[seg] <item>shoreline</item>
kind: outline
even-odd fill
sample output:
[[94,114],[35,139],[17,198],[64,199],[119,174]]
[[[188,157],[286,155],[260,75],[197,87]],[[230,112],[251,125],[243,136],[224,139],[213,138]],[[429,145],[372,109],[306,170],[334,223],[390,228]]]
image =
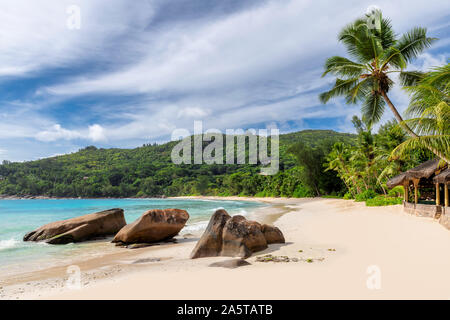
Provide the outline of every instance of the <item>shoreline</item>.
[[[245,260],[250,264],[234,269],[212,266],[234,258],[218,257],[190,260],[189,255],[198,240],[198,234],[178,238],[178,243],[125,251],[79,263],[82,276],[81,290],[66,289],[65,283],[68,276],[64,268],[56,267],[40,274],[20,275],[21,284],[13,284],[14,279],[0,290],[0,299],[211,299],[216,300],[245,299],[450,299],[450,278],[445,274],[450,267],[450,257],[447,253],[450,246],[450,232],[431,219],[407,215],[400,205],[385,207],[367,207],[361,203],[337,199],[265,199],[275,209],[262,212],[265,208],[256,209],[255,215],[274,220],[274,225],[281,229],[286,239],[286,244],[270,245],[268,249],[257,253]],[[380,271],[380,288],[370,288],[368,284],[373,268]],[[278,257],[289,257],[291,262],[259,262],[268,254]],[[246,200],[241,197],[227,197],[220,200]],[[260,201],[259,197],[247,200]],[[211,200],[210,196],[199,199]]]
[[[101,254],[95,257],[80,256],[76,258],[70,263],[59,263],[54,266],[44,268],[40,270],[35,270],[18,273],[9,273],[0,277],[0,299],[33,299],[41,297],[43,292],[52,293],[63,288],[68,278],[67,272],[67,268],[76,264],[84,273],[84,282],[86,285],[96,283],[103,280],[110,280],[122,273],[126,273],[138,271],[145,263],[139,262],[145,254],[156,254],[159,250],[173,249],[178,247],[183,248],[188,244],[192,242],[196,242],[200,237],[204,230],[199,230],[176,236],[176,242],[158,243],[154,245],[138,249],[129,249],[116,247],[112,244],[107,253]],[[262,223],[266,223],[270,224],[289,210],[281,204],[273,204],[269,201],[260,201],[253,199],[232,198],[184,197],[173,197],[168,199],[218,200],[223,201],[247,201],[263,203],[268,206],[255,209],[249,212],[247,218],[257,220]],[[92,244],[96,242],[103,245],[109,244],[112,238],[111,236],[102,240],[90,241],[83,242],[86,244]],[[153,262],[162,262],[172,259],[168,257]]]

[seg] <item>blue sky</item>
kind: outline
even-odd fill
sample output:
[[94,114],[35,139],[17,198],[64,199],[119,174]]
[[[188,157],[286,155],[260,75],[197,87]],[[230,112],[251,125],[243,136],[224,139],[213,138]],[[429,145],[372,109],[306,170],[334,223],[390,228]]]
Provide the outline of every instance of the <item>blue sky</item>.
[[[363,14],[371,4],[382,9],[385,17],[390,17],[398,34],[418,25],[428,27],[430,35],[440,39],[433,47],[417,59],[410,68],[425,70],[432,66],[445,63],[450,51],[450,0],[390,1],[234,0],[39,0],[1,0],[0,8],[0,160],[24,161],[72,152],[88,145],[103,147],[135,147],[147,143],[168,141],[173,130],[180,128],[192,130],[194,120],[203,120],[205,128],[225,129],[278,127],[283,132],[307,129],[332,129],[344,132],[353,132],[350,118],[359,112],[359,106],[347,106],[341,99],[321,106],[316,95],[329,87],[333,79],[320,77],[325,58],[335,55],[345,55],[343,48],[336,40],[337,34],[342,27]],[[67,28],[69,5],[77,5],[81,11],[81,27],[78,31]],[[401,111],[405,109],[409,98],[397,87],[391,92],[392,99]],[[387,111],[382,121],[391,119]]]

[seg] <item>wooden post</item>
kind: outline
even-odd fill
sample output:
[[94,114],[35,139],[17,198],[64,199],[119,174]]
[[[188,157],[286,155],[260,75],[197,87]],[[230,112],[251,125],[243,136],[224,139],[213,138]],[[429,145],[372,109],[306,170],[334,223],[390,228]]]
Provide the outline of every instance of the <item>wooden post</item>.
[[439,206],[440,204],[440,192],[439,183],[436,183],[436,205]]
[[449,207],[449,200],[448,185],[447,183],[444,183],[445,197],[445,206],[448,207]]
[[408,183],[404,185],[404,198],[405,202],[408,202],[409,198],[409,181]]
[[419,181],[418,179],[414,179],[413,181],[414,185],[414,198],[415,204],[418,204],[418,187]]

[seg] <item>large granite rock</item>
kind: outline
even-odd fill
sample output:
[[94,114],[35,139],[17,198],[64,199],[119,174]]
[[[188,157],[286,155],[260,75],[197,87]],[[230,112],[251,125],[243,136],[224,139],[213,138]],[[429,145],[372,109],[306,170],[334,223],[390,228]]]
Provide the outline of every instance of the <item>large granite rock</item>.
[[257,222],[247,220],[242,216],[233,216],[225,225],[223,231],[222,240],[223,242],[221,256],[226,256],[246,258],[250,257],[252,253],[264,250],[268,247],[267,242],[261,230],[262,225]]
[[192,259],[204,257],[222,256],[226,256],[246,258],[250,257],[253,253],[266,249],[268,244],[277,243],[285,243],[284,236],[278,228],[266,225],[262,225],[257,222],[247,220],[242,216],[235,216],[231,218],[225,210],[218,210],[212,216],[207,228],[195,247],[191,254]]
[[152,243],[170,239],[177,235],[185,225],[190,216],[185,210],[175,209],[168,209],[162,210],[156,209],[147,211],[138,219],[134,222],[123,227],[116,235],[113,240],[113,243],[129,244],[138,243]]
[[54,222],[43,226],[34,231],[27,233],[22,240],[27,241],[44,241],[50,244],[64,244],[84,241],[99,237],[113,235],[126,225],[123,209],[112,209],[66,220]]
[[279,228],[272,226],[271,226],[264,224],[261,229],[262,233],[263,233],[267,243],[268,244],[285,243],[285,239],[284,236]]
[[206,229],[200,240],[197,243],[194,249],[191,254],[191,259],[206,257],[217,256],[221,254],[222,248],[222,235],[224,226],[231,217],[226,211],[221,209],[216,211],[212,216]]

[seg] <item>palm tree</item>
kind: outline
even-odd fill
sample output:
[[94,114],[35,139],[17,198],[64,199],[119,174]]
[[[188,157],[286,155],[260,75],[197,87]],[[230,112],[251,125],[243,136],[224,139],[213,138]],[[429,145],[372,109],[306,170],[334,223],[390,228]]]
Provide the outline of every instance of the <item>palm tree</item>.
[[349,149],[344,143],[340,142],[336,142],[333,147],[331,151],[326,158],[326,171],[332,170],[336,171],[347,187],[350,193],[354,196],[352,189],[349,185],[350,182],[357,189],[357,193],[361,193],[361,190],[357,182],[356,177],[352,173],[349,167],[349,162],[351,154]]
[[[408,64],[433,43],[437,39],[428,37],[426,28],[415,27],[398,38],[393,31],[390,20],[381,17],[380,12],[380,29],[373,28],[367,23],[367,19],[361,18],[343,28],[338,37],[346,48],[353,61],[345,57],[335,56],[328,59],[325,64],[325,71],[323,75],[331,74],[337,77],[336,81],[332,89],[319,95],[321,102],[326,103],[334,97],[344,96],[348,104],[362,103],[362,112],[364,117],[373,123],[378,122],[381,118],[387,104],[397,120],[414,139],[419,137],[406,123],[388,96],[389,92],[395,82],[390,78],[391,74],[399,73],[401,85],[412,85],[419,80],[422,74],[416,71],[405,71]],[[434,146],[424,142],[427,148],[448,163],[448,158]]]
[[[423,76],[423,78],[415,85],[404,88],[411,94],[411,102],[406,112],[411,118],[403,122],[420,134],[420,136],[412,136],[393,150],[393,156],[403,155],[413,149],[431,146],[442,153],[446,159],[450,158],[450,62],[447,65],[435,68],[430,72]],[[445,161],[450,164],[448,160]]]

